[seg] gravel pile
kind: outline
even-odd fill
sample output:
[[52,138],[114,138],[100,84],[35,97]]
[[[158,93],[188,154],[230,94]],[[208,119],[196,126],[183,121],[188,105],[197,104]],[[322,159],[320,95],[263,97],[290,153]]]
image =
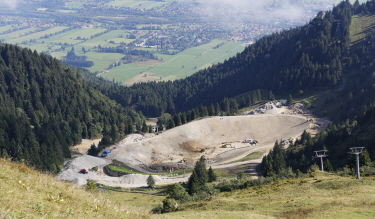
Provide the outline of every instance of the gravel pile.
[[[95,181],[99,180],[99,177],[94,173],[89,171],[89,169],[99,166],[104,165],[109,162],[104,159],[91,156],[87,155],[83,155],[67,162],[64,166],[64,167],[63,171],[59,173],[56,177],[56,179],[61,180],[69,181],[79,185],[84,185],[86,184],[88,179],[95,180]],[[79,173],[81,169],[85,169],[90,172],[86,174]]]
[[258,114],[277,114],[282,112],[284,110],[278,107],[281,106],[281,103],[277,101],[272,101],[270,102],[269,102],[260,106],[254,110],[248,112],[247,114],[255,115]]

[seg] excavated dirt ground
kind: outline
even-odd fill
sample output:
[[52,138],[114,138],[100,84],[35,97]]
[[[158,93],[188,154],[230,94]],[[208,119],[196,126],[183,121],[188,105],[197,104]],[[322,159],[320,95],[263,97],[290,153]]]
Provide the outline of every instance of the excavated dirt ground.
[[[60,179],[75,182],[82,185],[89,178],[101,183],[114,186],[131,187],[146,186],[146,175],[141,176],[135,174],[118,177],[108,177],[101,169],[115,158],[133,169],[143,172],[170,172],[192,168],[197,160],[203,155],[207,160],[207,165],[216,168],[230,168],[241,163],[230,163],[253,152],[271,150],[276,140],[283,140],[291,137],[298,138],[305,129],[314,134],[324,129],[329,124],[328,120],[316,118],[303,108],[302,104],[291,107],[276,108],[273,102],[253,111],[251,115],[224,117],[212,117],[194,121],[184,125],[165,131],[160,135],[150,134],[132,134],[114,146],[117,148],[105,158],[96,158],[87,155],[79,158],[93,160],[98,163],[99,168],[97,172],[84,175],[77,173],[79,169],[84,168],[88,169],[93,167],[86,166],[76,158],[68,164],[76,169],[67,167],[58,175]],[[187,180],[187,176],[171,177],[157,177],[157,184],[169,184]],[[257,159],[246,163],[254,163],[253,168],[249,170],[250,175],[257,177],[255,166],[262,159]],[[248,143],[241,143],[246,139],[258,140],[257,144],[253,147]],[[222,148],[223,141],[232,144],[227,148]],[[102,163],[95,159],[103,159]]]
[[[152,166],[156,164],[167,163],[180,163],[184,159],[193,164],[200,156],[204,155],[208,163],[217,164],[224,162],[232,158],[245,154],[253,148],[262,146],[272,144],[277,140],[286,139],[300,135],[303,131],[310,128],[310,123],[303,117],[294,115],[272,114],[260,114],[258,115],[223,117],[213,117],[191,122],[187,124],[168,130],[161,134],[148,139],[135,143],[118,145],[116,153],[112,153],[108,155],[108,159],[116,159],[132,166]],[[257,146],[252,146],[248,143],[241,143],[245,139],[251,139],[259,141]],[[230,142],[232,147],[226,148],[221,148],[222,142]],[[201,153],[202,148],[206,151]]]

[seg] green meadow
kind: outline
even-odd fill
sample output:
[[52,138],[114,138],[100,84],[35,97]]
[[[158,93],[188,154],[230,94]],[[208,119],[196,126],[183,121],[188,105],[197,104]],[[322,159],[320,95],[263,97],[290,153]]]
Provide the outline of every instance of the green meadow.
[[[238,52],[242,52],[245,47],[239,42],[229,42],[222,40],[214,40],[209,43],[197,47],[186,49],[186,50],[175,55],[155,54],[164,62],[159,63],[154,66],[147,65],[147,66],[142,65],[124,64],[111,69],[108,73],[102,74],[100,76],[110,80],[114,79],[116,81],[123,82],[132,78],[144,72],[152,73],[159,77],[161,77],[165,80],[173,80],[183,78],[192,74],[213,64],[221,62],[233,56]],[[222,42],[226,42],[225,44],[217,49],[213,49],[213,47]],[[95,66],[91,68],[95,70]]]
[[[34,31],[38,28],[26,28],[28,29],[17,30],[19,31],[14,31],[10,33],[1,35],[2,36],[6,35],[7,36],[11,38],[16,38],[26,35],[30,32]],[[4,32],[5,31],[13,28],[11,27],[5,26]],[[1,32],[3,32],[2,30]]]
[[52,36],[47,39],[42,40],[46,43],[60,43],[65,44],[63,43],[72,44],[78,44],[82,42],[82,40],[77,40],[77,37],[85,38],[89,38],[93,35],[100,33],[106,30],[107,29],[101,28],[88,28],[80,29],[82,28],[78,29],[75,29],[71,30]]
[[142,8],[149,9],[158,7],[163,8],[169,4],[173,0],[157,1],[147,1],[129,0],[115,0],[107,3],[105,4],[108,5],[109,5],[121,7],[140,8]]
[[[56,32],[60,31],[67,28],[68,27],[60,26],[55,26],[57,27],[53,27],[47,30],[34,33],[23,36],[20,37],[19,33],[15,32],[11,33],[14,34],[18,34],[17,38],[11,39],[12,40],[8,40],[5,42],[12,44],[20,43],[34,39],[39,40],[41,36],[42,37],[46,35],[53,34]],[[29,29],[34,29],[35,31],[35,28],[31,28]],[[33,30],[29,30],[27,31],[31,31]]]

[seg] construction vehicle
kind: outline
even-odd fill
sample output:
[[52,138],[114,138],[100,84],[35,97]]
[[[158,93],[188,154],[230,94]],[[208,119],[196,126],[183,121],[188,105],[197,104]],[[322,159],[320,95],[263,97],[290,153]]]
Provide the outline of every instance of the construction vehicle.
[[101,155],[101,157],[106,157],[110,152],[111,154],[111,149],[107,149],[109,150],[105,150]]
[[231,143],[223,143],[221,147],[224,148],[232,147]]
[[251,139],[244,139],[246,140],[242,141],[242,143],[250,143],[254,141]]
[[82,169],[78,172],[84,174],[88,174],[88,171],[86,169]]

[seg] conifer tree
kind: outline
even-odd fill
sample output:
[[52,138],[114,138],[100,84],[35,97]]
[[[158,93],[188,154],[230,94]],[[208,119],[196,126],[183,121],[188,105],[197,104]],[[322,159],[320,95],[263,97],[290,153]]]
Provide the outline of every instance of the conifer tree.
[[187,189],[189,194],[191,195],[198,192],[199,190],[200,192],[201,187],[202,187],[200,183],[200,179],[199,181],[196,171],[194,170],[189,178],[187,185]]
[[143,122],[141,131],[144,133],[146,133],[148,130],[148,126],[146,125],[146,121],[144,120]]
[[215,172],[214,171],[210,165],[210,167],[208,171],[208,182],[213,182],[217,180],[217,176]]
[[149,177],[147,179],[147,184],[150,189],[154,189],[155,187],[155,179],[151,176],[153,175],[149,175]]
[[287,105],[289,106],[293,103],[293,99],[291,94],[289,94],[287,101]]
[[329,160],[330,159],[325,159],[325,162],[324,160],[323,165],[324,171],[331,172],[333,171],[333,168]]
[[190,195],[191,195],[198,192],[199,191],[204,189],[205,188],[208,181],[208,172],[206,168],[205,161],[204,157],[202,156],[196,163],[194,170],[192,174],[189,178],[187,188]]
[[197,176],[199,180],[201,185],[203,185],[207,183],[208,181],[208,172],[206,168],[205,159],[202,155],[199,160],[196,163],[195,168],[194,168],[197,174]]
[[270,90],[269,93],[269,99],[273,101],[274,99],[275,101],[275,98],[272,92],[272,90]]

